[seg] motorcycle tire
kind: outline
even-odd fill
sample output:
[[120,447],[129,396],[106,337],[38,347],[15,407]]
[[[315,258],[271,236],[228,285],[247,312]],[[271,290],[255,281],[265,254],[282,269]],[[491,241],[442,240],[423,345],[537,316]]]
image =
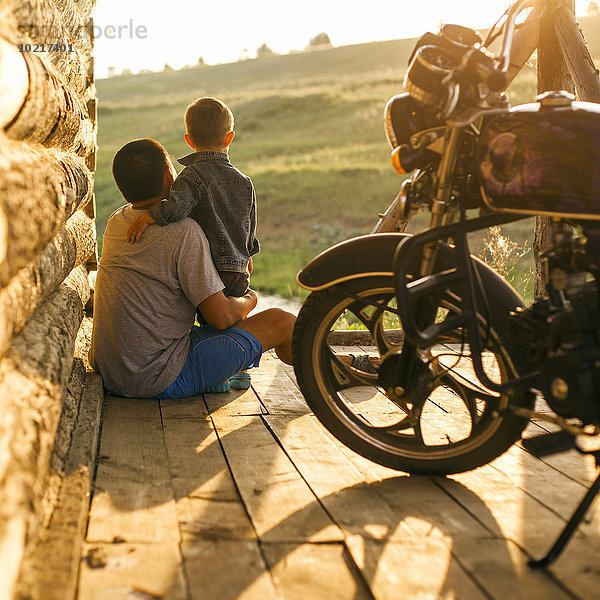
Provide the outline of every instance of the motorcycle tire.
[[[518,398],[493,393],[484,389],[470,370],[468,354],[464,352],[464,335],[459,331],[430,349],[421,349],[422,376],[427,382],[413,384],[405,403],[391,400],[382,387],[377,374],[371,375],[347,365],[341,358],[344,352],[336,350],[328,341],[337,324],[343,329],[349,316],[363,322],[372,333],[381,360],[401,349],[401,345],[391,339],[393,325],[385,326],[386,311],[356,301],[357,296],[393,306],[395,293],[392,277],[374,275],[347,281],[335,287],[313,292],[300,310],[293,337],[294,368],[300,389],[317,418],[338,440],[357,453],[386,467],[415,474],[448,474],[467,471],[486,464],[504,452],[519,438],[529,420],[506,410],[510,404],[533,409],[533,395],[528,393]],[[488,341],[485,358],[496,380],[504,381],[517,375],[506,350],[494,331],[482,326]],[[439,304],[439,316],[460,311],[460,298],[448,291]],[[497,294],[490,300],[490,311],[506,311],[506,304],[511,301],[508,284],[502,281],[507,290],[505,299]],[[437,375],[427,375],[437,368]]]

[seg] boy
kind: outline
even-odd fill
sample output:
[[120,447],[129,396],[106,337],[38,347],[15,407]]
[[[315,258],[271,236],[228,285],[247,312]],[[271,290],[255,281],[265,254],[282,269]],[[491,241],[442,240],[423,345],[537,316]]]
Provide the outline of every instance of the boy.
[[[235,134],[233,130],[234,120],[231,110],[219,99],[203,96],[188,106],[185,115],[186,132],[184,138],[194,152],[178,160],[185,167],[172,185],[169,198],[149,208],[147,212],[135,219],[129,228],[126,239],[132,243],[137,242],[148,224],[157,223],[162,226],[189,216],[200,224],[209,242],[213,262],[225,287],[224,292],[226,296],[242,297],[247,293],[252,266],[252,256],[259,251],[259,243],[255,235],[256,225],[256,200],[252,181],[229,162],[228,151]],[[243,389],[250,385],[250,377],[246,372],[232,378],[232,384]]]
[[251,257],[259,251],[259,242],[255,236],[256,224],[256,204],[254,188],[250,178],[242,173],[229,162],[228,151],[235,134],[233,130],[234,119],[230,109],[217,98],[203,97],[192,103],[185,113],[186,132],[184,138],[194,152],[177,161],[186,167],[177,177],[173,185],[168,199],[153,207],[134,221],[128,231],[127,240],[133,243],[139,240],[142,233],[149,224],[165,225],[189,216],[200,224],[209,241],[213,261],[225,286],[225,295],[242,297],[248,288],[252,264]]

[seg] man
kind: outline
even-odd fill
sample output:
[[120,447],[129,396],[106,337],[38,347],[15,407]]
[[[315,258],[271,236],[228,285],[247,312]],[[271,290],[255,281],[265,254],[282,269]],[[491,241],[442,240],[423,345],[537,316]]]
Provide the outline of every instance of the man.
[[[133,397],[181,398],[199,393],[226,380],[235,373],[257,365],[263,351],[274,348],[280,359],[291,365],[291,340],[295,316],[280,309],[270,309],[246,318],[258,301],[253,289],[240,298],[223,295],[223,285],[212,262],[209,245],[200,225],[188,218],[160,227],[150,226],[138,244],[132,245],[127,241],[127,230],[137,215],[167,197],[175,176],[174,168],[166,151],[157,141],[146,138],[129,142],[118,151],[113,162],[113,175],[122,194],[129,203],[111,214],[103,239],[103,250],[96,281],[94,301],[94,319],[90,357],[91,364],[103,377],[106,388],[112,393]],[[200,311],[208,326],[199,327],[194,325],[196,310]]]

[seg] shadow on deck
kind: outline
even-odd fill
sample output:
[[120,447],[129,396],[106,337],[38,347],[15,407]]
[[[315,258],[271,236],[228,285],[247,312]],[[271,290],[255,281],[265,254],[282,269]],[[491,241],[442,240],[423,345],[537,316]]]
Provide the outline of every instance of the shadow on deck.
[[545,553],[595,476],[594,461],[571,452],[538,461],[518,445],[491,464],[471,472],[446,478],[409,476],[376,465],[343,447],[312,416],[295,384],[292,370],[267,354],[253,375],[253,389],[180,401],[134,400],[106,397],[99,458],[79,581],[78,599],[152,598],[219,600],[242,598],[363,599],[600,598],[597,551],[600,546],[600,512],[592,510],[560,560],[546,572],[533,572],[526,565],[527,558]]

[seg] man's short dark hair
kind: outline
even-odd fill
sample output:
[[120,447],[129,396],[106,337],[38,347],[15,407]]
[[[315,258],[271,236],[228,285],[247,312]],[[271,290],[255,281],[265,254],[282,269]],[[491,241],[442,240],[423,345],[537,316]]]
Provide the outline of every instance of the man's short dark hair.
[[133,203],[140,202],[158,196],[162,190],[164,173],[164,169],[168,164],[169,156],[165,148],[155,140],[147,137],[129,142],[119,149],[113,158],[112,171],[116,184],[126,200]]

